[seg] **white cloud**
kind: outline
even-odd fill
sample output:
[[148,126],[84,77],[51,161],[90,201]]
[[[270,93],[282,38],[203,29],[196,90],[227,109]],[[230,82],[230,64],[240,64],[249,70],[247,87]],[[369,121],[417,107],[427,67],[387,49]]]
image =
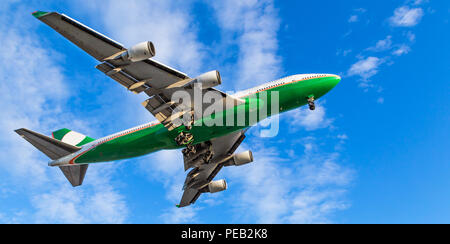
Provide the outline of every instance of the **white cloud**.
[[409,53],[411,49],[408,45],[404,44],[402,45],[392,52],[392,54],[397,55],[395,56],[400,56],[406,54],[408,54]]
[[410,42],[414,42],[416,37],[414,33],[410,31],[409,30],[406,34],[406,36]]
[[[330,222],[330,214],[338,210],[348,208],[349,204],[345,199],[345,192],[353,177],[353,171],[343,167],[337,163],[338,154],[326,154],[316,150],[317,146],[310,140],[305,140],[305,148],[309,148],[299,160],[293,160],[291,154],[289,160],[282,157],[278,149],[265,147],[255,152],[255,162],[249,165],[242,166],[238,169],[231,169],[226,171],[226,175],[230,180],[230,186],[239,187],[234,194],[239,194],[233,197],[233,203],[234,210],[241,220],[256,219],[258,223],[313,223]],[[246,211],[247,207],[252,205],[252,211]]]
[[354,9],[354,11],[359,13],[363,13],[367,12],[367,9],[363,8],[356,8],[358,9]]
[[365,59],[360,60],[352,65],[348,71],[348,75],[351,76],[355,76],[355,75],[359,76],[364,80],[362,81],[367,81],[367,80],[378,72],[378,68],[383,62],[383,60],[379,58],[375,57],[368,57]]
[[366,50],[377,52],[385,51],[391,49],[392,43],[392,36],[388,35],[385,39],[381,40],[378,41],[375,46],[367,48]]
[[[59,181],[59,186],[53,188],[49,191],[35,194],[32,200],[34,206],[37,210],[34,217],[37,223],[124,223],[128,214],[128,210],[124,197],[111,186],[109,176],[115,169],[109,165],[101,165],[100,167],[92,166],[89,169],[83,186],[76,188],[71,187],[69,183],[60,174]],[[62,178],[64,182],[61,182]]]
[[337,56],[340,56],[341,55],[345,57],[353,51],[351,49],[347,49],[343,50],[342,49],[338,49],[338,51],[336,53]]
[[367,11],[366,9],[362,8],[358,8],[353,10],[353,12],[356,14],[351,15],[348,20],[349,23],[354,23],[359,21],[359,16]]
[[215,10],[220,26],[226,34],[223,36],[237,36],[237,43],[239,50],[237,63],[234,68],[236,72],[234,78],[241,89],[272,80],[278,78],[281,72],[281,58],[277,55],[278,47],[277,33],[280,21],[278,18],[276,10],[272,0],[259,1],[249,0],[245,1],[233,0],[231,1],[214,1],[212,4]]
[[11,8],[7,5],[0,10],[0,21],[9,25],[0,27],[0,41],[4,49],[0,54],[0,79],[4,81],[0,85],[0,105],[2,109],[2,120],[0,120],[0,144],[4,152],[0,156],[0,165],[5,183],[1,186],[10,189],[8,194],[14,198],[16,194],[29,199],[32,208],[19,214],[7,215],[2,215],[2,222],[75,223],[88,222],[123,222],[126,217],[126,205],[122,197],[110,184],[110,179],[102,175],[95,174],[96,170],[89,170],[86,178],[93,181],[102,181],[102,185],[75,189],[68,187],[68,183],[58,168],[51,168],[47,166],[48,158],[19,136],[12,130],[25,127],[47,134],[64,124],[71,123],[84,127],[91,126],[70,116],[70,109],[66,105],[71,95],[69,87],[64,81],[63,68],[57,63],[64,60],[63,56],[40,42],[42,36],[36,36],[34,27],[22,19],[33,19],[25,9],[24,4],[15,3],[14,7],[17,14],[12,15],[5,13]]
[[396,9],[395,8],[394,14],[393,16],[389,18],[389,21],[392,26],[401,27],[411,27],[417,25],[420,21],[424,13],[423,12],[422,8],[410,8],[407,6],[403,6]]
[[358,21],[358,16],[357,15],[354,15],[350,16],[350,18],[348,20],[349,23],[353,23]]
[[326,117],[326,111],[325,107],[320,104],[316,102],[316,108],[312,112],[308,107],[304,107],[287,112],[286,116],[288,116],[290,121],[291,129],[296,130],[293,128],[298,128],[298,126],[302,126],[305,130],[310,131],[323,128],[326,128],[330,126],[333,120]]
[[162,218],[164,223],[170,224],[181,223],[192,223],[192,222],[196,217],[197,211],[196,209],[191,207],[179,208],[172,207],[162,214],[161,217]]
[[349,137],[345,134],[341,134],[337,135],[337,138],[343,140],[347,140],[348,138]]
[[414,5],[420,5],[426,3],[430,2],[428,1],[430,0],[412,0]]

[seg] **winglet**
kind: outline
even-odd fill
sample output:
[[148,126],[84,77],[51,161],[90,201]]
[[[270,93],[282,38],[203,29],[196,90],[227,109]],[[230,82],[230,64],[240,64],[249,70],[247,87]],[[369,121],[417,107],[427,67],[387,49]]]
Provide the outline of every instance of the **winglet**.
[[34,17],[39,19],[41,17],[47,14],[48,14],[48,12],[40,11],[36,11],[31,14],[34,16]]
[[180,205],[178,204],[174,206],[178,207],[176,208],[180,208]]

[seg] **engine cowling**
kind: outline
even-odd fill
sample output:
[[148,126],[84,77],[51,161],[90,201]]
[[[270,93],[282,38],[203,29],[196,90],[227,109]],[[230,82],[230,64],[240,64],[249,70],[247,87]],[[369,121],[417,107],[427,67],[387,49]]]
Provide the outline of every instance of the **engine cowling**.
[[249,149],[248,151],[242,152],[243,153],[233,154],[233,155],[230,159],[225,165],[225,166],[229,166],[233,165],[235,166],[239,166],[253,162],[253,157],[252,153]]
[[135,45],[128,49],[127,51],[120,55],[121,58],[126,61],[135,62],[141,61],[152,57],[156,54],[155,48],[152,42],[148,41],[146,42],[142,42]]
[[208,184],[208,189],[210,193],[214,193],[226,190],[227,188],[227,184],[225,180],[223,178],[222,180],[212,181]]
[[200,84],[202,85],[202,89],[205,89],[213,87],[221,84],[221,77],[219,71],[215,70],[214,71],[210,71],[206,73],[202,74],[194,79],[193,80],[190,85],[191,86],[195,85],[196,84]]

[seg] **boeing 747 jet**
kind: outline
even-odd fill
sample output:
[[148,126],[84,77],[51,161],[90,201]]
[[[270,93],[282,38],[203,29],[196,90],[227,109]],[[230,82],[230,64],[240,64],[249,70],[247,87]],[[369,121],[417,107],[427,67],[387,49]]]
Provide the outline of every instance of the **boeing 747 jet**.
[[[144,93],[149,97],[141,104],[158,120],[123,131],[99,139],[95,139],[65,128],[54,131],[51,137],[23,128],[16,130],[17,133],[50,158],[49,166],[58,166],[73,187],[82,185],[89,164],[132,158],[163,150],[182,149],[185,171],[189,170],[183,187],[184,192],[178,207],[184,207],[194,203],[203,192],[215,193],[227,189],[226,180],[213,180],[221,169],[228,166],[238,166],[253,162],[252,151],[234,153],[244,140],[247,129],[268,117],[306,105],[313,111],[315,107],[314,102],[335,87],[342,80],[338,75],[328,74],[303,74],[293,75],[233,94],[228,94],[214,88],[222,83],[219,71],[211,71],[192,78],[177,70],[154,60],[155,48],[152,42],[142,42],[127,49],[119,43],[67,16],[56,12],[47,12],[37,11],[32,15],[49,26],[100,62],[96,68],[135,94]],[[205,99],[209,96],[214,99]]]

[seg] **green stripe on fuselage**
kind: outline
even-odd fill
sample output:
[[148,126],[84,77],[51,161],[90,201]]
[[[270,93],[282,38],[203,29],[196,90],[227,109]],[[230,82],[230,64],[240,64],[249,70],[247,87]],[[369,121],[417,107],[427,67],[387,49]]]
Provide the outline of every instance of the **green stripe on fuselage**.
[[[259,93],[242,98],[247,102],[231,109],[236,123],[238,114],[245,113],[247,117],[243,125],[223,126],[196,126],[214,118],[222,118],[224,121],[228,111],[222,111],[195,122],[194,126],[189,132],[193,134],[195,139],[194,143],[199,143],[237,131],[254,125],[256,123],[249,123],[248,116],[249,109],[254,109],[263,104],[267,104],[268,110],[268,116],[272,115],[270,110],[271,104],[271,93],[275,91],[279,92],[279,111],[284,112],[307,104],[307,97],[313,94],[316,99],[324,95],[338,83],[339,79],[335,77],[321,77],[313,79],[304,80],[283,85],[266,90],[268,96],[264,97]],[[107,142],[100,142],[101,144],[90,150],[79,157],[74,161],[77,163],[89,163],[111,161],[136,157],[164,149],[172,149],[181,148],[175,143],[174,139],[180,131],[185,130],[184,126],[179,127],[175,130],[169,131],[161,124],[157,124],[148,128],[142,129],[135,132],[120,136]]]

